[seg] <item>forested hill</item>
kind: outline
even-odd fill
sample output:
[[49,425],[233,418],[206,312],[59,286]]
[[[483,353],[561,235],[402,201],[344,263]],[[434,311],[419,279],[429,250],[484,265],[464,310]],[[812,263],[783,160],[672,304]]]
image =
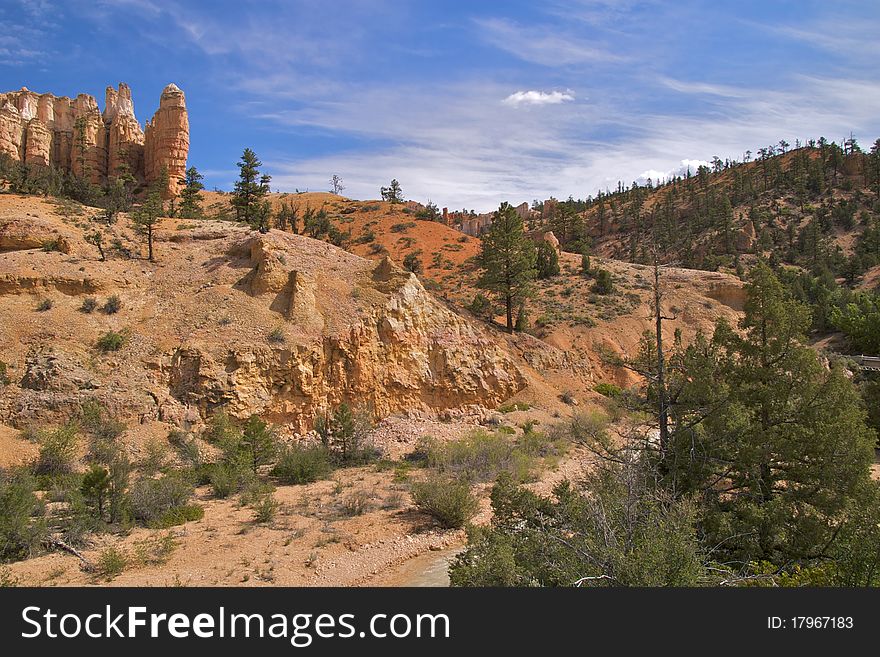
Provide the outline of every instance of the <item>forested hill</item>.
[[674,261],[685,267],[711,270],[746,267],[760,255],[774,263],[797,265],[819,275],[827,271],[854,284],[880,260],[880,138],[866,152],[852,139],[841,145],[823,140],[789,151],[786,143],[745,154],[743,162],[715,158],[710,165],[661,185],[633,185],[583,201],[568,200],[542,209],[546,226],[552,229],[567,250],[580,250],[586,240],[593,253],[636,262],[649,262],[655,245],[666,261]]

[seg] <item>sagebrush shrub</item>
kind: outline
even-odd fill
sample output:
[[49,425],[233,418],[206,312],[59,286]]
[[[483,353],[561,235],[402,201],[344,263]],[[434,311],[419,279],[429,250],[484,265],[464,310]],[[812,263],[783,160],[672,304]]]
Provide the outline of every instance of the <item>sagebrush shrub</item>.
[[103,307],[103,311],[107,314],[115,314],[121,309],[122,305],[122,301],[118,295],[113,295],[108,297]]
[[461,480],[435,476],[420,482],[415,482],[412,486],[412,497],[418,508],[434,517],[443,526],[449,528],[461,528],[475,515],[478,508],[478,501],[471,492],[470,485],[466,482]]
[[134,518],[146,524],[159,520],[167,512],[184,507],[192,496],[194,491],[192,484],[180,473],[173,472],[157,479],[142,478],[132,486],[129,494],[132,513]]
[[325,447],[306,447],[294,446],[283,450],[271,473],[285,484],[306,484],[325,479],[333,472],[330,452]]
[[73,471],[74,461],[76,454],[78,437],[76,424],[69,423],[51,431],[40,434],[39,440],[41,444],[37,459],[33,465],[33,474],[53,477],[68,474]]
[[104,352],[118,351],[120,349],[124,346],[126,340],[124,335],[113,331],[109,331],[98,338],[96,345],[99,351]]

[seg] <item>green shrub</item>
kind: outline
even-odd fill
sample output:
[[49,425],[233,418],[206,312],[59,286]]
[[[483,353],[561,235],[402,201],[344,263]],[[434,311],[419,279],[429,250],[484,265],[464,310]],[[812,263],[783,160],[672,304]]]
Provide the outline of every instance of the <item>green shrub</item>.
[[123,347],[126,341],[125,335],[112,331],[108,331],[100,337],[96,343],[96,346],[99,351],[106,353],[106,352],[117,351]]
[[391,232],[404,232],[411,228],[416,226],[416,222],[406,222],[404,223],[398,223],[394,224],[390,227]]
[[549,435],[543,432],[534,431],[533,425],[528,422],[524,428],[524,432],[518,442],[518,447],[521,451],[530,456],[536,458],[560,457],[565,454],[568,446],[568,438],[564,433],[558,432],[554,432]]
[[621,388],[619,386],[609,383],[602,382],[594,386],[593,390],[602,395],[609,398],[616,398],[620,396],[622,392]]
[[489,313],[492,305],[489,299],[481,293],[477,293],[467,308],[474,314],[478,316],[483,316]]
[[508,472],[518,481],[528,481],[533,463],[529,456],[517,448],[516,443],[506,436],[499,433],[494,434],[478,430],[463,439],[440,444],[436,443],[429,447],[428,464],[439,472],[470,481],[484,482],[492,480],[502,472]]
[[595,273],[595,282],[592,288],[592,291],[600,295],[607,295],[612,293],[614,288],[613,279],[611,272],[605,269],[598,269]]
[[270,523],[275,517],[280,505],[271,494],[267,494],[260,497],[252,506],[254,513],[254,521],[258,523]]
[[538,279],[547,279],[559,275],[560,270],[558,253],[552,245],[545,241],[542,241],[536,245],[536,257],[535,266]]
[[219,444],[233,436],[239,433],[237,423],[225,412],[221,410],[212,415],[205,430],[202,435],[203,439],[212,444]]
[[347,403],[342,403],[332,413],[317,418],[315,422],[315,431],[319,436],[324,447],[329,450],[334,461],[339,464],[350,465],[356,465],[368,463],[380,457],[381,453],[373,446],[367,443],[368,434],[372,426],[371,418],[366,411],[352,409]]
[[53,531],[60,531],[62,540],[69,545],[83,547],[89,544],[89,536],[103,529],[103,519],[97,516],[94,507],[89,506],[78,490],[72,490],[67,495],[67,503],[65,516],[61,519],[59,524],[53,527]]
[[362,515],[370,509],[372,505],[373,494],[364,490],[358,490],[350,494],[342,501],[340,510],[343,515],[350,516],[357,516]]
[[114,314],[118,312],[121,308],[122,304],[121,300],[118,295],[111,295],[106,301],[103,307],[103,311],[107,314]]
[[255,475],[259,466],[270,464],[277,454],[278,446],[277,436],[274,429],[256,415],[252,415],[246,422],[241,436],[237,443],[237,454],[242,459],[246,460],[252,469]]
[[218,498],[226,498],[243,490],[253,477],[253,473],[243,464],[232,461],[228,461],[211,465],[208,474],[208,480],[212,488],[213,495]]
[[286,484],[306,484],[328,478],[333,471],[333,467],[329,450],[323,447],[307,447],[293,446],[284,450],[273,469],[271,474]]
[[96,309],[98,301],[95,297],[88,297],[83,300],[82,304],[80,307],[80,311],[87,314],[92,313]]
[[47,528],[42,516],[44,508],[34,492],[35,483],[32,478],[23,474],[9,475],[0,472],[0,562],[8,562],[26,558],[34,554],[47,534]]
[[569,425],[569,430],[572,440],[576,442],[590,445],[605,444],[608,439],[607,428],[609,423],[609,419],[605,414],[598,411],[593,410],[579,413],[574,416]]
[[461,480],[438,477],[432,477],[424,481],[412,484],[412,493],[413,499],[418,508],[432,516],[446,528],[461,528],[475,515],[478,508],[478,502],[471,492],[469,483]]
[[169,447],[165,441],[152,437],[146,443],[144,449],[145,453],[139,464],[140,469],[146,476],[151,476],[162,470],[167,466],[170,455]]
[[150,523],[150,527],[158,529],[164,529],[183,524],[187,522],[201,520],[204,516],[204,511],[203,507],[197,504],[186,504],[186,505],[170,509],[166,511],[156,520]]
[[162,534],[154,535],[149,538],[138,541],[134,546],[135,554],[133,560],[138,564],[151,566],[160,565],[167,563],[171,555],[177,547],[177,543],[172,533],[168,532]]
[[403,266],[406,270],[416,274],[422,274],[423,268],[420,256],[422,250],[417,250],[406,255],[403,260]]
[[404,495],[398,491],[392,491],[386,496],[382,502],[381,507],[384,510],[395,510],[401,508],[404,503]]
[[49,432],[42,433],[39,439],[41,444],[37,459],[33,465],[33,471],[35,475],[52,477],[72,473],[76,453],[78,438],[76,424],[69,423]]
[[359,237],[356,241],[357,244],[361,244],[370,243],[375,241],[375,234],[372,230],[368,230],[363,233]]
[[128,564],[129,560],[125,553],[112,546],[102,551],[99,556],[96,565],[96,574],[100,577],[102,577],[109,581],[122,573]]
[[279,325],[274,328],[267,336],[267,340],[271,343],[276,344],[281,344],[286,341],[286,337],[282,327]]
[[37,311],[42,312],[48,311],[53,307],[53,303],[51,299],[47,298],[40,301],[37,307]]
[[78,418],[80,426],[90,433],[96,440],[113,441],[127,429],[125,424],[108,416],[105,408],[98,400],[90,399],[81,404]]
[[110,494],[111,485],[110,474],[107,469],[99,465],[94,465],[86,474],[82,480],[80,491],[87,502],[93,507],[94,511],[98,518],[103,519],[105,507]]
[[675,498],[658,488],[653,471],[641,468],[641,462],[620,464],[607,462],[576,487],[566,481],[556,487],[552,496],[543,497],[501,476],[491,492],[493,515],[491,525],[469,530],[468,546],[450,565],[449,574],[453,586],[573,586],[587,576],[591,579],[584,586],[698,586],[712,575],[705,565],[707,555],[700,545],[697,518],[698,507],[689,497]]
[[174,472],[157,479],[142,478],[133,485],[129,493],[132,513],[135,519],[145,524],[149,524],[163,518],[167,512],[184,507],[192,496],[194,491],[191,483],[185,479],[181,473]]
[[582,254],[581,263],[581,273],[586,276],[590,275],[592,271],[591,260],[589,254]]

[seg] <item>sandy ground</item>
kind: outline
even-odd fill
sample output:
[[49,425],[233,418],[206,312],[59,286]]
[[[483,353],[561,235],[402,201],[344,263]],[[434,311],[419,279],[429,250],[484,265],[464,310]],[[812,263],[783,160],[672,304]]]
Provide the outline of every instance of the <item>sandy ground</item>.
[[[208,487],[197,490],[197,501],[205,507],[204,519],[166,530],[135,529],[123,536],[105,535],[96,537],[93,545],[82,551],[88,561],[99,562],[102,553],[111,545],[130,559],[122,573],[108,580],[83,571],[76,556],[55,552],[9,565],[10,574],[23,586],[99,585],[104,586],[358,586],[443,585],[443,569],[438,566],[438,559],[448,558],[466,542],[463,530],[445,530],[414,507],[400,469],[367,466],[336,471],[332,480],[297,486],[278,486],[273,496],[281,505],[274,520],[266,524],[255,523],[252,509],[232,500],[212,500]],[[579,478],[588,460],[582,450],[574,449],[557,465],[544,470],[531,488],[548,494],[559,480]],[[173,536],[174,548],[166,561],[151,564],[144,554],[149,555],[159,538]],[[474,487],[482,502],[474,523],[486,523],[492,518],[488,500],[489,484]],[[363,498],[367,509],[359,516],[346,511],[352,500]],[[411,470],[411,477],[423,476],[420,470]],[[401,441],[399,453],[408,451]]]

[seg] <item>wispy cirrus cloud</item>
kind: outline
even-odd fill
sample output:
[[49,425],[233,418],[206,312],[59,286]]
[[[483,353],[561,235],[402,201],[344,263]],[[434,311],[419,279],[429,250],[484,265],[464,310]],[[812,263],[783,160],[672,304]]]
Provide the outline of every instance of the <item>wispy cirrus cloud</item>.
[[[584,196],[634,178],[663,178],[697,166],[715,156],[741,158],[743,151],[786,140],[855,135],[871,142],[880,130],[880,74],[875,65],[877,42],[872,31],[878,17],[867,5],[779,7],[775,2],[732,8],[716,3],[661,3],[650,0],[570,0],[446,5],[350,0],[329,4],[320,0],[217,0],[211,3],[181,3],[168,0],[73,0],[57,4],[63,18],[57,41],[6,28],[10,25],[35,28],[37,16],[0,7],[0,20],[7,30],[0,39],[0,60],[13,55],[41,57],[26,48],[73,53],[56,59],[40,88],[86,91],[120,67],[137,92],[140,74],[154,86],[167,77],[183,84],[191,107],[191,162],[206,172],[208,185],[230,186],[235,160],[245,145],[258,152],[277,189],[325,189],[331,173],[340,174],[353,197],[376,198],[380,186],[398,177],[407,197],[487,211],[503,200]],[[112,43],[132,61],[112,62],[105,56]],[[21,84],[21,67],[7,74],[6,89]],[[81,37],[87,34],[107,34],[91,44]]]
[[550,67],[602,62],[620,62],[624,57],[611,51],[609,47],[598,44],[593,44],[575,35],[567,34],[558,28],[540,25],[523,25],[511,20],[500,18],[476,19],[479,36],[487,43],[515,57],[528,62]]

